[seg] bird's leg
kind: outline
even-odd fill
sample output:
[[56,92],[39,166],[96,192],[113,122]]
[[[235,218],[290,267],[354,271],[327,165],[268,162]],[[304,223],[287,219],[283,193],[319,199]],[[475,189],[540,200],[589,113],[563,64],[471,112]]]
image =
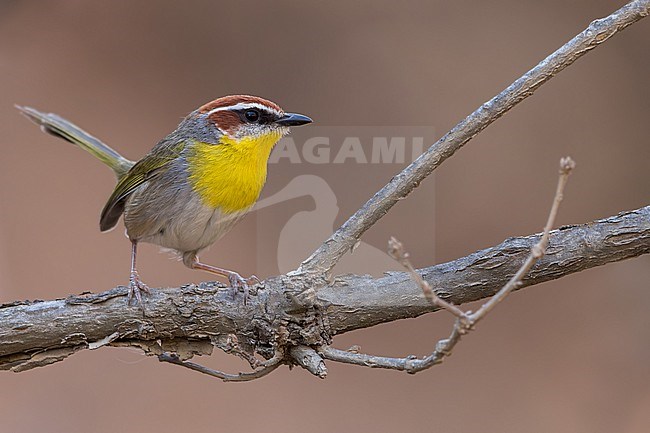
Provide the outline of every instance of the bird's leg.
[[137,245],[137,240],[131,240],[132,244],[131,259],[131,269],[129,281],[129,288],[127,301],[127,305],[130,305],[131,301],[134,297],[144,312],[144,304],[142,298],[141,292],[143,291],[147,293],[150,293],[149,287],[141,281],[138,273],[136,267]]
[[260,283],[260,280],[254,275],[246,279],[236,272],[201,263],[196,255],[191,263],[191,268],[205,271],[227,278],[231,286],[236,290],[241,288],[244,293],[244,303],[248,299],[249,289],[249,285]]

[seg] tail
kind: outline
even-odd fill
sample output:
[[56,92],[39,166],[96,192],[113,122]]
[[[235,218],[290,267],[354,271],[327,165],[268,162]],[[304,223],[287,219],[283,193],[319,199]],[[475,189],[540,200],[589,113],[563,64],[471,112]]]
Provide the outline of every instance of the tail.
[[29,107],[24,107],[16,105],[16,108],[29,119],[40,126],[43,131],[63,139],[77,145],[94,156],[113,170],[118,180],[123,177],[134,164],[134,162],[125,158],[117,152],[99,140],[58,115],[51,113],[43,113]]

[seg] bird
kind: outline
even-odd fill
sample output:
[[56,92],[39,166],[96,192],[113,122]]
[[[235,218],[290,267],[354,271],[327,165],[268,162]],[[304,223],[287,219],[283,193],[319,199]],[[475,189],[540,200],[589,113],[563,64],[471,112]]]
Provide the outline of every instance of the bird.
[[294,127],[313,123],[311,118],[301,114],[285,112],[279,105],[262,97],[247,95],[229,95],[208,102],[186,116],[174,131],[161,140],[139,161],[131,161],[104,143],[67,120],[53,113],[45,113],[29,107],[16,105],[18,110],[48,133],[72,143],[87,151],[113,170],[118,182],[101,212],[99,227],[102,232],[113,230],[122,215],[127,236],[131,242],[131,265],[128,288],[127,305],[134,299],[144,309],[142,293],[150,293],[150,289],[141,279],[136,266],[138,244],[142,242],[154,244],[176,253],[186,267],[206,271],[226,278],[235,290],[243,289],[247,299],[249,284],[260,281],[255,277],[244,278],[237,272],[205,264],[199,260],[198,254],[219,239],[249,211],[258,199],[266,180],[268,159],[275,144]]

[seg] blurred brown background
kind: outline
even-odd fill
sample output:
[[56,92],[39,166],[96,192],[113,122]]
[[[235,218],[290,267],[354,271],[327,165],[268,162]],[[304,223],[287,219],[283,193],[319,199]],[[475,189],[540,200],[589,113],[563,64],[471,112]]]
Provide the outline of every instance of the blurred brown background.
[[[35,2],[3,0],[0,4],[0,129],[3,138],[0,165],[0,300],[57,298],[86,290],[101,291],[127,282],[129,246],[120,229],[104,236],[98,232],[98,214],[113,185],[113,174],[80,150],[45,135],[15,112],[14,102],[63,114],[134,159],[140,157],[196,106],[221,95],[244,92],[266,96],[288,109],[311,115],[322,126],[393,125],[434,127],[438,136],[585,27],[593,19],[607,15],[623,3],[606,1],[486,2],[173,2],[79,1]],[[313,432],[477,431],[646,432],[650,425],[650,257],[643,257],[578,274],[516,293],[494,312],[443,365],[414,376],[329,363],[330,377],[322,382],[301,370],[282,369],[258,382],[230,385],[121,349],[86,351],[55,365],[19,374],[0,373],[0,432],[270,431]],[[650,111],[650,20],[632,26],[575,64],[467,145],[363,239],[381,249],[391,233],[405,241],[418,267],[453,259],[513,236],[540,231],[553,195],[558,158],[570,154],[578,163],[559,216],[559,224],[582,223],[646,205],[650,202],[647,125]],[[451,318],[438,314],[341,336],[335,341],[339,348],[359,343],[365,351],[390,355],[423,354],[450,329]],[[204,256],[206,261],[237,269],[244,274],[259,273],[257,244],[269,222],[288,218],[312,203],[301,199],[250,217]],[[341,207],[338,224],[402,167],[392,163],[365,175],[366,165],[352,166],[350,176],[333,181]],[[189,270],[147,245],[140,254],[141,274],[151,286],[169,286],[210,278]],[[283,184],[275,177],[307,172],[310,166],[279,164],[271,167],[268,194]],[[220,354],[199,361],[233,371],[243,366],[236,359]]]

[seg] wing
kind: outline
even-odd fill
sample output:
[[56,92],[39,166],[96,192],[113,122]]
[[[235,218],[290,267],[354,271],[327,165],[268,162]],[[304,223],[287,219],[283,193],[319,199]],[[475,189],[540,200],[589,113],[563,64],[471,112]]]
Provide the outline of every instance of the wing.
[[170,142],[165,139],[154,147],[151,152],[133,166],[118,182],[102,211],[100,219],[100,231],[106,231],[112,229],[117,223],[124,210],[127,199],[136,189],[144,183],[153,179],[168,169],[171,162],[178,158],[186,144],[182,141]]

